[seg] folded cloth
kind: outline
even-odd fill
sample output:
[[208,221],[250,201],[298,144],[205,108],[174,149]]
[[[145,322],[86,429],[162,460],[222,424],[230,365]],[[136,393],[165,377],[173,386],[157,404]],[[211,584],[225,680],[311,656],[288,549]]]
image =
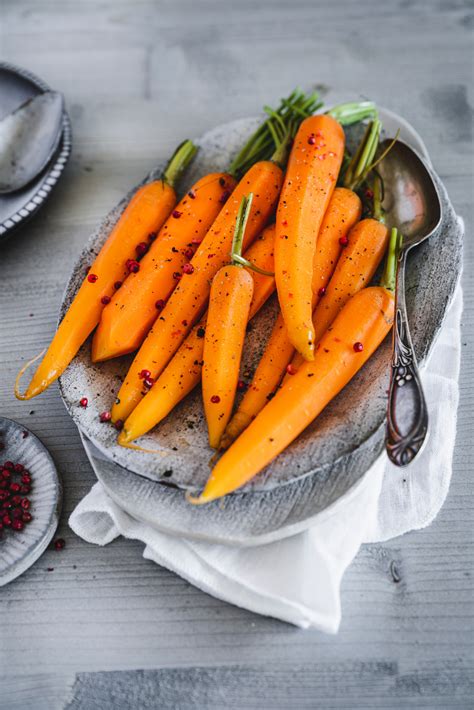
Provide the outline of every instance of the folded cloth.
[[209,594],[257,613],[278,618],[304,628],[313,627],[336,634],[341,620],[340,585],[343,574],[354,558],[363,542],[381,541],[430,524],[442,506],[449,488],[456,429],[456,415],[459,395],[458,382],[460,355],[460,323],[462,308],[462,292],[459,286],[429,360],[424,366],[422,377],[430,414],[430,437],[423,451],[408,469],[398,469],[383,455],[374,464],[360,482],[320,517],[311,521],[311,527],[293,537],[251,548],[235,548],[169,536],[132,517],[111,500],[100,483],[96,483],[90,492],[73,511],[69,523],[73,531],[88,542],[105,545],[120,535],[145,543],[144,557],[173,571]]

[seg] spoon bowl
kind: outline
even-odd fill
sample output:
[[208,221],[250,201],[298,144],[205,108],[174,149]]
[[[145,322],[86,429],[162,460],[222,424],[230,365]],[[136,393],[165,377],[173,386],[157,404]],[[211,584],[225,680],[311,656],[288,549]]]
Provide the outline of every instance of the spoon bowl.
[[64,103],[61,93],[47,91],[29,99],[15,110],[0,121],[0,194],[6,194],[18,191],[27,185],[47,166],[57,149],[62,135]]
[[[419,243],[430,236],[441,223],[441,203],[437,188],[424,162],[413,149],[398,139],[378,168],[384,184],[384,194],[383,205],[387,227],[397,227],[403,235],[405,249]],[[381,144],[381,151],[385,150],[389,145],[391,141],[387,140]]]

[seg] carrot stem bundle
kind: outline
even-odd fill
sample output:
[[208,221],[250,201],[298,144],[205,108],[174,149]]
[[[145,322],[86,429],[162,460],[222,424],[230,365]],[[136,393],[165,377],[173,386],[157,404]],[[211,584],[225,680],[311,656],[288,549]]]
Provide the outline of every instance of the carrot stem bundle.
[[356,294],[348,301],[322,339],[313,361],[304,363],[298,372],[287,382],[250,425],[225,453],[215,466],[201,495],[197,498],[187,497],[191,503],[200,504],[209,502],[228,494],[241,487],[263,469],[305,429],[356,374],[379,346],[392,327],[394,315],[393,273],[389,273],[396,258],[392,258],[398,247],[398,236],[396,230],[392,230],[386,269],[381,286],[365,288]]
[[24,394],[19,393],[19,377],[15,386],[15,394],[20,399],[29,399],[41,393],[62,374],[99,321],[102,311],[113,295],[116,283],[123,281],[138,263],[135,259],[137,245],[147,240],[150,234],[160,229],[176,203],[174,182],[193,158],[198,149],[190,141],[186,141],[180,145],[171,159],[161,179],[144,185],[137,190],[122,214],[90,268],[60,325],[44,357]]

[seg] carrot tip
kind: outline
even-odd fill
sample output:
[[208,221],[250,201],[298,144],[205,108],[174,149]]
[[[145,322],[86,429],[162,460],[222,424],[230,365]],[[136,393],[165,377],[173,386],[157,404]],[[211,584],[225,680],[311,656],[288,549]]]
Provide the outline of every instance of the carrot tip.
[[213,498],[206,497],[204,493],[198,496],[196,496],[187,491],[185,494],[186,503],[187,502],[193,505],[202,505],[206,503],[211,502]]
[[28,387],[26,392],[22,394],[19,389],[21,379],[24,374],[27,370],[32,365],[46,353],[46,348],[37,355],[26,363],[19,371],[15,380],[14,389],[14,394],[17,399],[22,401],[30,399],[41,392],[36,392],[30,393]]
[[165,456],[166,452],[162,450],[158,450],[150,449],[145,448],[127,441],[126,437],[121,438],[123,435],[119,435],[117,442],[122,447],[131,449],[139,451],[145,453],[153,454],[157,454],[161,456]]

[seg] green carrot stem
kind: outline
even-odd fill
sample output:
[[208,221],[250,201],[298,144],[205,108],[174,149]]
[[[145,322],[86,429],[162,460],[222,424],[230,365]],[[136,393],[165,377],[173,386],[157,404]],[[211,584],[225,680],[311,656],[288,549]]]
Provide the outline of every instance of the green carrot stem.
[[174,188],[179,178],[186,169],[198,151],[198,148],[193,144],[191,140],[186,140],[178,146],[168,163],[163,173],[162,178],[167,184]]
[[272,155],[287,138],[288,131],[294,136],[300,122],[315,111],[322,105],[318,95],[314,93],[307,95],[299,89],[295,89],[287,98],[281,101],[279,106],[276,110],[265,105],[264,110],[267,115],[266,119],[250,137],[232,161],[228,170],[239,179],[256,161],[271,159]]
[[383,287],[393,292],[395,289],[397,265],[398,259],[403,243],[403,236],[399,233],[397,228],[392,228],[391,230],[385,266],[384,272],[380,284]]
[[346,169],[343,180],[344,187],[355,190],[366,179],[370,171],[373,167],[373,161],[378,145],[382,125],[380,119],[376,119],[368,125],[364,135]]
[[270,160],[278,165],[283,168],[285,168],[288,160],[293,138],[290,130],[287,135],[281,142],[277,144],[275,149],[270,159]]
[[271,277],[275,276],[275,273],[266,270],[259,267],[243,257],[237,254],[233,253],[232,256],[233,262],[235,262],[239,265],[244,266],[259,274]]
[[360,102],[351,102],[340,104],[327,111],[326,113],[336,119],[341,125],[346,126],[368,119],[376,119],[378,116],[378,112],[375,103],[368,101],[364,101]]
[[242,257],[242,247],[247,223],[250,213],[253,197],[253,193],[249,193],[248,197],[243,195],[239,208],[236,220],[231,250],[231,257],[232,261],[235,266],[241,266],[238,257]]
[[385,217],[384,212],[382,207],[383,197],[383,182],[381,176],[376,172],[374,172],[373,188],[373,218],[383,223],[385,222]]

